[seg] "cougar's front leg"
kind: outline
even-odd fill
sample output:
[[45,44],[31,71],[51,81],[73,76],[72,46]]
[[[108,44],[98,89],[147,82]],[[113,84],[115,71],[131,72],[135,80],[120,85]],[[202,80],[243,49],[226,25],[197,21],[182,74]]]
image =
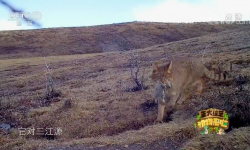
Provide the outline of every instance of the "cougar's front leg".
[[154,122],[161,122],[161,124],[164,116],[164,110],[166,106],[167,108],[167,112],[169,112],[174,108],[175,104],[176,101],[179,95],[180,94],[174,94],[173,96],[167,104],[166,104],[164,99],[162,99],[162,100],[158,102],[158,113],[157,120]]
[[188,97],[189,96],[187,92],[186,94],[187,91],[183,91],[181,94],[181,95],[178,101],[177,102],[178,105],[181,105]]
[[165,104],[159,103],[158,104],[158,115],[156,120],[155,123],[157,122],[162,123],[162,122],[164,115]]
[[182,104],[190,95],[195,94],[200,95],[202,93],[203,89],[203,82],[200,80],[198,80],[196,81],[188,87],[185,89],[184,90],[181,94],[181,96],[177,103],[180,104]]
[[179,94],[174,94],[172,98],[170,100],[166,105],[166,113],[167,113],[171,112],[174,108],[176,104],[176,102],[180,94],[178,93]]
[[194,91],[194,87],[190,86],[191,87],[188,87],[182,91],[184,92],[181,93],[181,95],[178,101],[177,102],[178,105],[184,104],[183,103]]
[[197,95],[201,95],[202,92],[204,88],[204,84],[202,80],[198,80],[197,83],[197,88],[196,93]]

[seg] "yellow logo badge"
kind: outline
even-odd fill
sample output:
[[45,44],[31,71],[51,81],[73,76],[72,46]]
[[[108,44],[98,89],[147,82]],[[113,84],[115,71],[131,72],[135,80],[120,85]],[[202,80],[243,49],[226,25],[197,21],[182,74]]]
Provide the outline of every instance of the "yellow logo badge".
[[221,110],[217,109],[210,108],[210,109],[200,111],[199,114],[198,116],[197,114],[197,120],[195,124],[194,124],[196,128],[202,131],[201,134],[217,133],[218,134],[225,134],[224,130],[228,129],[229,127],[228,115],[227,115],[226,111]]

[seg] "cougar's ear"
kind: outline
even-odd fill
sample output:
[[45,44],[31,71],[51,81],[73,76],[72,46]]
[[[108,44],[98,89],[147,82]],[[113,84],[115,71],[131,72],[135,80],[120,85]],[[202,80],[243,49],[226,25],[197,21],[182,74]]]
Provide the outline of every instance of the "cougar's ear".
[[167,73],[171,73],[172,71],[172,61],[170,61],[170,63],[168,67]]
[[156,62],[154,63],[153,64],[153,70],[159,70],[158,64]]

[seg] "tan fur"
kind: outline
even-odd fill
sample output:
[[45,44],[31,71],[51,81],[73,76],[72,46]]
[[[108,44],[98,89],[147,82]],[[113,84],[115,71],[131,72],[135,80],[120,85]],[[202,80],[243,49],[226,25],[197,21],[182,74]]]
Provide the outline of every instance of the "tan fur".
[[168,85],[170,87],[169,88],[165,90],[165,101],[159,101],[158,104],[158,116],[156,121],[161,122],[162,122],[165,107],[167,107],[167,111],[170,111],[177,104],[175,103],[181,104],[193,93],[201,94],[202,91],[204,87],[203,80],[204,77],[213,80],[221,81],[225,78],[216,78],[215,73],[211,72],[203,65],[202,60],[203,59],[189,58],[181,58],[183,59],[173,60],[169,62],[163,63],[161,63],[157,62],[153,64],[153,70],[152,77],[151,77],[153,81],[158,82],[164,85]]
[[232,70],[232,62],[218,61],[214,62],[214,63],[207,66],[208,69],[214,72],[214,77],[218,79],[219,80],[226,80],[226,76],[227,77],[229,76],[229,72],[233,71]]

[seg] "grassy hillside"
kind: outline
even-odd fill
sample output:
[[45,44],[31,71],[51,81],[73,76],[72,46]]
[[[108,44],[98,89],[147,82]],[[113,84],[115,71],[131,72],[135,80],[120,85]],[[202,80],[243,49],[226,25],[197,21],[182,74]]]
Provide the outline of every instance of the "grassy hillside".
[[158,23],[136,22],[129,23],[126,23],[86,27],[64,28],[53,28],[37,30],[17,31],[0,31],[0,59],[9,58],[13,58],[36,57],[45,56],[78,54],[97,53],[115,51],[125,51],[135,49],[144,48],[155,45],[170,42],[206,35],[213,33],[217,33],[229,29],[239,28],[243,25],[211,25],[207,23],[186,24],[182,23]]
[[[211,60],[213,64],[216,60],[234,61],[235,65],[233,75],[241,75],[249,79],[250,69],[250,27],[245,27],[241,29],[231,30],[195,38],[174,42],[167,43],[136,50],[139,55],[139,59],[145,71],[147,90],[138,92],[126,92],[126,88],[134,87],[134,84],[130,77],[129,59],[131,51],[121,52],[112,52],[90,55],[52,56],[46,58],[52,70],[55,83],[56,90],[62,92],[53,102],[48,104],[44,107],[40,107],[45,94],[45,66],[42,57],[11,59],[1,60],[0,77],[0,99],[1,105],[0,114],[0,123],[8,122],[13,123],[18,127],[61,127],[63,131],[62,136],[57,136],[55,140],[49,142],[40,137],[34,136],[20,137],[17,130],[10,135],[0,137],[0,149],[16,149],[23,148],[27,149],[48,148],[55,150],[69,146],[73,149],[82,149],[86,146],[91,147],[101,146],[105,149],[111,148],[135,147],[143,149],[135,143],[142,143],[153,149],[157,144],[160,150],[167,147],[178,148],[184,147],[190,149],[226,149],[230,148],[239,149],[245,149],[250,146],[249,141],[245,140],[250,136],[249,126],[243,128],[235,129],[224,136],[209,135],[210,139],[206,140],[193,126],[194,121],[198,111],[212,107],[224,109],[228,103],[227,98],[232,106],[241,107],[249,110],[250,105],[249,98],[250,83],[246,81],[244,85],[244,90],[234,97],[237,86],[234,84],[227,86],[218,86],[212,83],[207,83],[204,92],[201,97],[190,97],[184,105],[184,109],[177,110],[169,117],[165,117],[165,124],[152,125],[157,115],[157,107],[152,104],[152,94],[154,85],[150,79],[152,61],[168,57],[200,57],[205,47],[209,44],[211,45],[207,51],[206,58]],[[133,23],[120,26],[125,27],[135,27],[141,25],[141,23]],[[65,105],[68,100],[72,101],[72,107]],[[107,26],[101,26],[92,29],[103,29]],[[84,28],[69,29],[62,30],[79,30]],[[36,30],[33,32],[42,32],[47,30]],[[245,101],[247,105],[242,105],[241,101]],[[185,30],[181,28],[175,28],[184,32]],[[66,50],[70,47],[65,47],[62,51]],[[120,25],[110,25],[115,27]],[[53,30],[60,30],[62,29],[50,29]],[[201,28],[197,31],[202,32]],[[5,32],[9,34],[14,32]]]

